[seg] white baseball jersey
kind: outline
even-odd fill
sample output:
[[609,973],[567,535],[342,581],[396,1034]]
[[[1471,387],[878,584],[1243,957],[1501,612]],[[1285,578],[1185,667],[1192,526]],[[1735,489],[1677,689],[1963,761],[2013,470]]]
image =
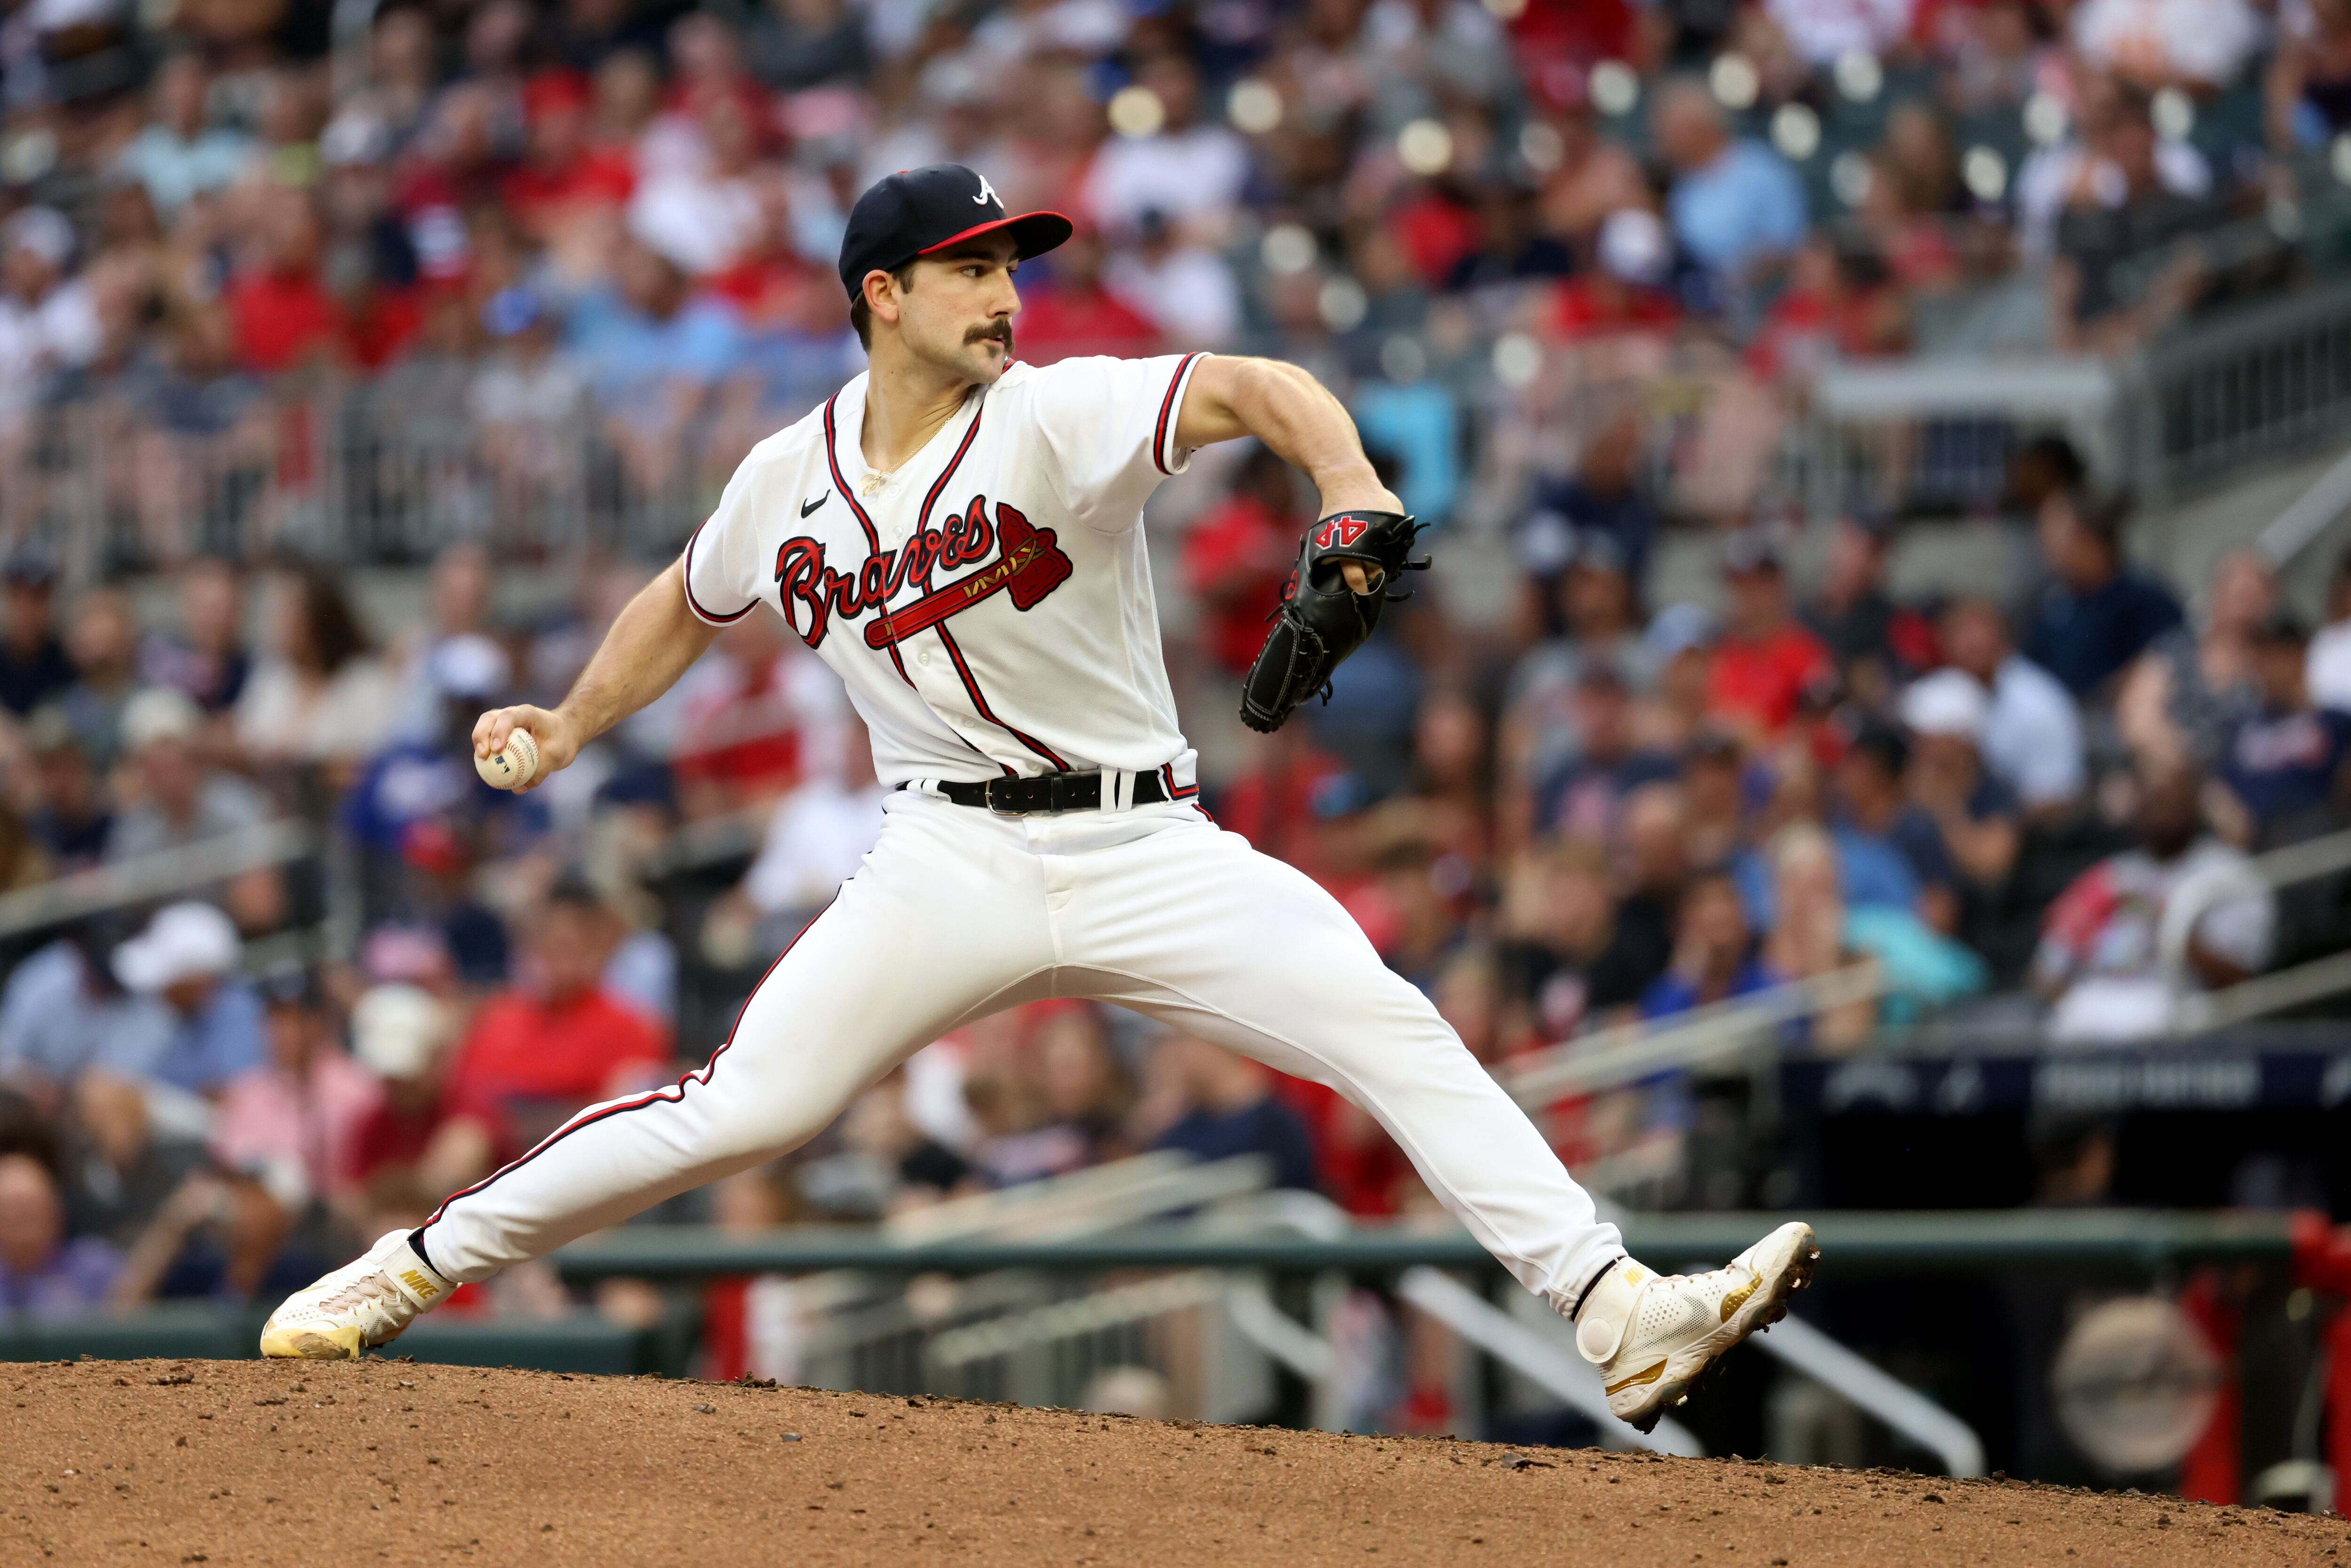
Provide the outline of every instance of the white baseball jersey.
[[685,584],[694,612],[713,624],[728,624],[766,602],[840,674],[872,737],[877,776],[883,784],[1102,768],[1161,773],[1171,798],[1196,792],[1195,758],[1181,734],[1165,665],[1141,519],[1149,494],[1190,456],[1174,442],[1177,417],[1198,353],[1146,360],[1074,359],[1040,368],[1016,362],[991,386],[971,390],[962,409],[872,495],[860,441],[868,377],[860,374],[817,411],[754,448],[685,551]]
[[503,1169],[449,1198],[413,1238],[422,1256],[450,1280],[477,1281],[685,1190],[795,1148],[893,1066],[941,1035],[1006,1008],[1046,998],[1092,998],[1128,1008],[1343,1092],[1390,1131],[1436,1195],[1520,1280],[1566,1312],[1623,1250],[1621,1238],[1420,990],[1387,968],[1343,907],[1298,870],[1260,854],[1202,814],[1163,665],[1139,515],[1155,484],[1185,463],[1173,432],[1196,355],[1137,361],[1095,359],[1008,370],[870,497],[859,445],[865,378],[748,456],[684,557],[695,612],[722,625],[768,603],[840,674],[872,733],[879,778],[890,783],[1040,774],[1054,768],[1162,771],[1171,799],[1052,814],[998,815],[914,789],[887,796],[879,836],[833,902],[777,959],[708,1062],[673,1085],[590,1107]]

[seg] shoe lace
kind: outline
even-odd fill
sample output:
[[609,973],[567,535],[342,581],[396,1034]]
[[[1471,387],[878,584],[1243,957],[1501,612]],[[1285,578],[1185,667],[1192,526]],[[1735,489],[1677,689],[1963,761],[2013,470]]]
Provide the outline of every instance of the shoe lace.
[[379,1272],[360,1276],[319,1303],[319,1311],[328,1316],[355,1316],[361,1325],[363,1337],[373,1343],[377,1335],[396,1330],[404,1323],[410,1303],[388,1277]]

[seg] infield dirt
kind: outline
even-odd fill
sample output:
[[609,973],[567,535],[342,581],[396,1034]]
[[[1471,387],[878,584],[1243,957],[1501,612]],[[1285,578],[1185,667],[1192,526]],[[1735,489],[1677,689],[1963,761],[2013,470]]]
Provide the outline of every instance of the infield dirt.
[[375,1359],[357,1364],[89,1362],[0,1366],[8,1405],[0,1449],[0,1563],[904,1563],[1303,1565],[1330,1563],[1774,1564],[2351,1564],[2351,1528],[2342,1521],[1999,1482],[1778,1466],[1148,1421],[935,1399],[427,1365]]

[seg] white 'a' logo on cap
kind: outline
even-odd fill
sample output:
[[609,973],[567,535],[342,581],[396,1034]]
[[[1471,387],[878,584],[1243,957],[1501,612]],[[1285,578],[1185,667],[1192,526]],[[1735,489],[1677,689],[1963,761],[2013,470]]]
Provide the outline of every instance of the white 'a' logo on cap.
[[979,193],[974,197],[975,204],[993,204],[1001,205],[1000,199],[985,175],[977,175],[979,182]]

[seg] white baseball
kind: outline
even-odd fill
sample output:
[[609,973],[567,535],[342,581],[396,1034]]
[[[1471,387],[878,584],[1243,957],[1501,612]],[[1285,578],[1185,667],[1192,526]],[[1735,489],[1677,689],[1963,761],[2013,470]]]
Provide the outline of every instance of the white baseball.
[[528,729],[517,728],[511,731],[503,747],[494,755],[485,758],[476,754],[475,761],[478,773],[485,781],[498,789],[509,790],[519,789],[532,781],[538,772],[539,754],[535,738]]

